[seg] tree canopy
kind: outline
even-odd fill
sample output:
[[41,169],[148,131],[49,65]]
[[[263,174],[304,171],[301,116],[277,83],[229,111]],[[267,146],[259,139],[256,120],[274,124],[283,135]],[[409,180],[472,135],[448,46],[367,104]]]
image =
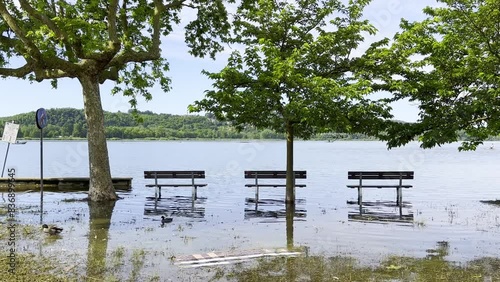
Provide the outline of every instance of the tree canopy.
[[185,38],[191,54],[198,56],[213,55],[222,49],[221,43],[229,29],[225,4],[225,0],[175,0],[165,2],[161,0],[146,1],[142,0],[92,0],[88,1],[0,0],[0,76],[21,78],[36,81],[51,80],[53,86],[57,87],[57,78],[76,78],[82,85],[85,115],[88,131],[90,178],[89,198],[96,201],[117,199],[112,185],[104,126],[104,117],[101,103],[99,83],[111,80],[118,83],[111,93],[122,93],[130,98],[131,107],[136,108],[137,97],[143,96],[147,101],[152,98],[149,90],[155,83],[159,83],[164,92],[170,89],[170,81],[167,76],[168,64],[161,51],[161,40],[173,31],[175,26],[181,22],[182,11],[187,8],[192,9],[197,15],[185,27]]
[[326,131],[376,133],[380,119],[390,117],[389,108],[384,101],[375,101],[367,96],[373,93],[370,79],[365,79],[364,58],[353,55],[366,35],[375,33],[375,28],[367,21],[362,19],[362,11],[370,1],[366,0],[350,1],[348,5],[339,0],[327,0],[323,1],[309,0],[283,1],[267,0],[255,1],[243,0],[238,8],[234,22],[232,43],[244,49],[232,51],[225,68],[216,73],[204,72],[210,79],[214,80],[214,90],[206,91],[206,98],[196,102],[190,107],[190,111],[206,111],[214,113],[217,119],[232,121],[239,129],[248,124],[261,128],[268,128],[287,134],[287,202],[293,202],[293,136],[307,139],[316,133]]
[[410,22],[403,20],[401,24],[403,31],[395,36],[394,40],[388,48],[372,48],[369,56],[372,60],[372,65],[379,73],[385,89],[394,94],[393,100],[408,99],[419,104],[419,118],[416,123],[408,124],[390,122],[385,133],[380,135],[391,147],[403,145],[419,136],[423,147],[427,148],[459,140],[459,133],[462,129],[470,137],[469,141],[463,143],[460,149],[474,149],[490,136],[497,136],[500,131],[500,2],[489,0],[440,0],[443,6],[435,8],[428,7],[424,11],[428,18],[420,22]]
[[[215,39],[222,37],[227,33],[229,26],[223,0],[174,0],[167,3],[157,0],[148,2],[140,0],[104,1],[100,0],[84,1],[55,1],[1,0],[0,5],[0,68],[0,75],[6,77],[28,78],[37,81],[67,77],[78,78],[86,71],[97,71],[101,83],[109,79],[118,82],[112,93],[121,93],[130,97],[131,106],[135,107],[138,95],[149,101],[152,97],[148,90],[158,81],[164,91],[169,91],[170,81],[167,75],[168,63],[165,57],[161,55],[161,39],[170,34],[181,20],[181,10],[192,7],[198,16],[185,27],[185,38],[191,54],[202,57],[208,55],[214,57],[217,52],[222,50],[221,42]],[[53,86],[57,86],[57,80],[53,80]]]
[[259,128],[270,128],[279,132],[287,132],[286,125],[293,125],[294,135],[306,139],[314,134],[325,130],[339,132],[356,130],[369,131],[374,129],[369,121],[381,116],[389,117],[386,105],[379,101],[369,100],[366,96],[371,93],[370,80],[362,79],[358,74],[363,72],[363,62],[353,54],[366,34],[373,34],[376,30],[366,21],[361,19],[363,9],[370,1],[354,1],[349,6],[335,0],[326,1],[303,0],[299,1],[242,1],[235,19],[233,43],[238,44],[245,50],[235,50],[231,55],[225,68],[217,73],[204,72],[214,83],[215,90],[206,91],[206,98],[196,102],[190,107],[190,111],[206,111],[214,113],[218,119],[231,121],[240,128],[249,123]]

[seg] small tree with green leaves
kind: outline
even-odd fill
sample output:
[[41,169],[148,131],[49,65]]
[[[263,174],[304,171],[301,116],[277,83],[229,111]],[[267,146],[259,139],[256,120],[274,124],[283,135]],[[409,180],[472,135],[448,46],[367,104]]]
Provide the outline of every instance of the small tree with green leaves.
[[121,93],[130,98],[130,104],[135,110],[137,98],[143,96],[147,101],[152,98],[149,89],[158,81],[164,91],[168,91],[170,82],[166,74],[168,64],[161,54],[161,40],[172,32],[175,25],[180,23],[182,11],[187,8],[196,10],[197,16],[186,27],[186,41],[192,54],[196,56],[213,55],[222,48],[217,38],[223,38],[229,29],[224,0],[174,0],[170,1],[118,0],[60,1],[48,0],[0,0],[0,76],[21,78],[36,81],[51,80],[53,86],[57,87],[57,80],[63,78],[77,78],[82,87],[85,112],[88,130],[90,179],[89,198],[96,201],[117,199],[112,183],[105,134],[99,84],[109,80],[115,81],[117,85],[113,90],[113,94]]
[[353,131],[372,133],[377,127],[374,122],[380,117],[390,117],[388,109],[383,102],[369,100],[366,96],[372,92],[371,81],[360,78],[360,74],[364,72],[362,60],[352,54],[363,40],[365,34],[373,34],[376,30],[366,21],[361,19],[363,9],[370,1],[352,1],[347,5],[338,0],[317,1],[313,0],[281,1],[269,0],[252,1],[242,0],[235,17],[233,34],[235,46],[243,46],[243,51],[235,50],[229,57],[227,66],[218,73],[204,72],[213,81],[215,90],[206,91],[206,98],[190,106],[190,111],[205,111],[213,113],[217,119],[231,121],[239,130],[249,125],[262,129],[269,128],[281,133],[287,133],[287,156],[286,203],[293,203],[295,199],[293,183],[293,141],[295,137],[306,139],[319,132],[328,131],[346,132]]
[[465,132],[471,139],[461,144],[460,150],[472,150],[490,136],[497,136],[500,131],[500,2],[485,0],[441,0],[441,7],[423,9],[428,18],[420,22],[402,21],[403,31],[394,38],[394,42],[388,48],[378,47],[368,51],[367,61],[371,60],[370,64],[379,75],[382,88],[395,94],[393,100],[408,99],[419,105],[419,118],[417,122],[407,124],[392,122],[388,123],[387,130],[379,136],[388,141],[390,147],[403,145],[419,136],[423,148],[428,148],[447,143],[458,141],[461,133]]

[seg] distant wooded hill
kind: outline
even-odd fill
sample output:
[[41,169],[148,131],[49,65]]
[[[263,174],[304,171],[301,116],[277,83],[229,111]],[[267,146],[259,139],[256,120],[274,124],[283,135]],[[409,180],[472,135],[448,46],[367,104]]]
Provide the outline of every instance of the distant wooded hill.
[[[251,127],[239,132],[228,123],[216,121],[210,113],[205,116],[193,115],[182,115],[158,114],[148,111],[137,113],[142,122],[138,122],[131,113],[113,112],[104,112],[107,138],[124,139],[284,139],[284,135],[276,133],[270,130],[257,130]],[[86,138],[87,128],[83,110],[70,108],[47,109],[48,119],[48,124],[44,131],[44,137],[68,139],[75,138]],[[7,117],[0,118],[0,137],[4,128],[4,122],[13,121],[21,125],[17,138],[39,138],[40,131],[35,124],[35,111]],[[366,138],[363,136],[350,136],[332,133],[319,136],[320,139]]]
[[[182,115],[158,114],[148,111],[138,112],[138,116],[143,122],[138,122],[131,113],[116,112],[118,113],[104,112],[107,138],[114,139],[239,139],[285,139],[284,134],[278,134],[268,129],[258,130],[249,127],[240,132],[228,123],[215,120],[211,113],[204,116],[194,115]],[[48,119],[48,124],[44,131],[44,138],[58,138],[62,139],[81,138],[86,138],[87,128],[83,110],[70,108],[47,109]],[[28,139],[40,137],[40,131],[35,124],[35,111],[7,117],[0,117],[0,136],[2,136],[5,122],[14,121],[20,125],[18,138]],[[324,133],[312,138],[318,140],[340,140],[373,139],[361,134],[328,133]],[[460,132],[460,140],[469,140],[465,133]],[[487,140],[499,140],[499,137],[491,137]]]

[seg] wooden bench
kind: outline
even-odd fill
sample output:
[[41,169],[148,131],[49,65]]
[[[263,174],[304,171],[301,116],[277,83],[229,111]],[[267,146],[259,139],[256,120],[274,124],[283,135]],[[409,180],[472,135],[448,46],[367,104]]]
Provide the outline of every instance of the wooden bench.
[[[403,179],[414,179],[414,171],[348,171],[348,179],[352,179],[359,180],[359,183],[355,185],[347,185],[348,188],[358,188],[358,204],[362,204],[362,188],[395,188],[397,192],[396,204],[401,206],[402,200],[402,188],[411,188],[413,185],[403,185]],[[399,180],[398,183],[390,184],[373,184],[373,180]],[[370,180],[370,184],[364,184],[362,180]]]
[[[155,198],[161,198],[161,187],[192,187],[192,193],[193,199],[197,199],[197,188],[207,186],[206,184],[195,183],[195,179],[200,178],[205,178],[205,171],[144,171],[144,179],[155,179],[155,184],[147,184],[146,187],[155,187]],[[161,179],[191,179],[191,183],[159,183],[158,180]]]
[[[286,171],[244,171],[244,175],[245,179],[254,179],[256,183],[250,184],[245,184],[245,187],[256,187],[255,200],[257,204],[259,197],[259,187],[286,187],[286,184],[279,184],[259,183],[259,179],[286,179]],[[306,179],[307,175],[306,171],[294,171],[294,189],[295,187],[302,188],[307,186],[304,184],[296,184],[295,179]]]

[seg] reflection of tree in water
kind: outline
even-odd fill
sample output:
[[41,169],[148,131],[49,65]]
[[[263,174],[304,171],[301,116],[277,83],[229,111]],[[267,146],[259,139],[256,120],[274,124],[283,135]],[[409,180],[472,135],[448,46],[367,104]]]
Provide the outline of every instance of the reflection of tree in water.
[[89,201],[89,218],[90,216],[89,225],[88,247],[87,258],[87,277],[99,279],[99,277],[102,277],[106,270],[106,256],[108,240],[109,228],[110,226],[112,213],[115,205],[115,201],[105,202],[97,202]]
[[[287,203],[286,206],[286,229],[287,247],[289,251],[293,250],[294,246],[294,225],[295,207],[295,203]],[[287,263],[286,271],[287,275],[287,281],[295,281],[296,277],[297,277],[295,269],[293,265],[294,257],[286,257]]]
[[294,222],[295,208],[295,204],[287,204],[286,207],[286,229],[287,247],[289,250],[293,249],[294,245],[294,228],[293,224]]

